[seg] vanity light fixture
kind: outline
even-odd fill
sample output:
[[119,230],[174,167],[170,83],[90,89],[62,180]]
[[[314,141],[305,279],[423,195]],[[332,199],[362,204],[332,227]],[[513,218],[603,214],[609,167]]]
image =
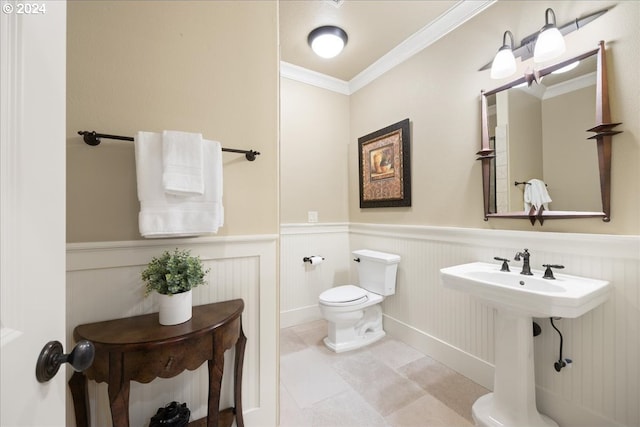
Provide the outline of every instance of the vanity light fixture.
[[347,33],[341,28],[334,26],[323,26],[315,29],[308,34],[308,43],[314,52],[319,56],[323,58],[332,58],[338,55],[342,51],[348,40]]
[[[514,42],[513,35],[508,29],[503,36],[503,45],[498,51],[492,63],[491,70],[491,79],[501,79],[512,75],[516,70],[516,61],[513,52]],[[510,39],[510,44],[507,44],[507,35]]]
[[[551,8],[547,8],[545,14],[545,26],[541,29],[536,41],[534,51],[534,62],[538,63],[545,62],[558,57],[564,53],[566,49],[565,42],[563,36],[556,26],[556,19],[555,14]],[[552,17],[552,24],[550,21],[550,17]]]
[[[547,25],[554,27],[556,24],[554,12],[549,8],[545,14],[547,24],[543,29],[527,36],[523,38],[518,46],[512,46],[511,50],[515,58],[520,58],[523,62],[534,56],[534,52],[537,48],[537,41],[541,35],[547,33]],[[579,29],[606,13],[612,7],[609,7],[575,19],[555,29],[560,33],[562,46],[564,43],[563,36]],[[481,67],[478,71],[483,71],[492,68],[493,61]],[[552,14],[553,20],[553,24],[549,24],[549,15]]]

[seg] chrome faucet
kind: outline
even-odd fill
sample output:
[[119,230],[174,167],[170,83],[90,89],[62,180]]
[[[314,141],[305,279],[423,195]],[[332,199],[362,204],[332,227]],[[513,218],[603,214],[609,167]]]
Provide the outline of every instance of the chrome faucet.
[[517,252],[513,260],[520,261],[521,257],[523,261],[522,270],[520,274],[527,275],[532,275],[532,273],[530,267],[530,254],[526,248],[525,247],[524,252]]

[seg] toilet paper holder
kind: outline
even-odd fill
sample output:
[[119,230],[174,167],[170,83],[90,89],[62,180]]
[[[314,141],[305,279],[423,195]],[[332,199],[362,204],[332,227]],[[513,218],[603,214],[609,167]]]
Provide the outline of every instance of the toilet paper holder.
[[303,262],[311,264],[316,264],[321,262],[325,260],[325,258],[321,256],[308,256],[310,257],[305,257],[303,258]]

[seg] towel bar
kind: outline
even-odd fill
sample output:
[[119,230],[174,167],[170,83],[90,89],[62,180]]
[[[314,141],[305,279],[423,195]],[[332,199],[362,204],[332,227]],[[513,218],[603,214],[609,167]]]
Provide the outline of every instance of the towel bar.
[[[85,143],[92,146],[100,145],[100,138],[110,139],[117,140],[134,141],[133,137],[114,135],[105,134],[97,133],[94,131],[78,131],[78,134],[82,136]],[[222,148],[222,151],[228,152],[239,153],[245,154],[246,159],[249,161],[254,161],[257,155],[261,153],[253,150],[246,150],[226,148]]]
[[[523,185],[530,185],[530,183],[528,182],[523,182],[525,181],[521,182],[515,181],[514,184],[514,186]],[[545,186],[548,186],[546,183]]]

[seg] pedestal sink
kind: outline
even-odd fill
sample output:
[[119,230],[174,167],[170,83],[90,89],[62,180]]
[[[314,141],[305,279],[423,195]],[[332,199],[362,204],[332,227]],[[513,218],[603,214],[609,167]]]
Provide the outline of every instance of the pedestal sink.
[[543,271],[532,270],[533,276],[527,276],[514,272],[500,271],[500,265],[476,262],[440,269],[441,279],[444,287],[468,293],[496,309],[495,324],[495,354],[494,391],[480,398],[474,403],[472,411],[477,426],[496,427],[558,427],[557,423],[548,417],[539,413],[536,406],[533,349],[532,317],[554,317],[577,318],[608,300],[611,289],[610,284],[606,281],[555,273],[556,280],[542,279]]

